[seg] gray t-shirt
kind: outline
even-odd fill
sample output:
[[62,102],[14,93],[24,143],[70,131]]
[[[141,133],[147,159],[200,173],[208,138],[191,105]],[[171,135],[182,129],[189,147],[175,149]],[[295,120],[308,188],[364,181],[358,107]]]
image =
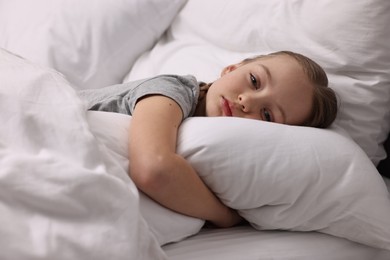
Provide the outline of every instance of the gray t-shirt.
[[132,115],[136,104],[139,99],[147,95],[158,94],[166,96],[174,100],[181,108],[183,112],[183,119],[193,115],[195,111],[199,95],[199,84],[195,77],[190,75],[186,76],[170,75],[161,75],[156,77],[110,86],[104,88],[83,90],[78,92],[79,96],[87,103],[87,109],[92,110],[114,112]]

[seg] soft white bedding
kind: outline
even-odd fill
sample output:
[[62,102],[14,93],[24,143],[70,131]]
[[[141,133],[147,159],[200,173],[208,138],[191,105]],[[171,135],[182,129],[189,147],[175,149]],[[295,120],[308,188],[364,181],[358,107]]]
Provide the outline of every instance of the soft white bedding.
[[[27,62],[0,49],[0,221],[0,259],[167,259],[203,259],[390,259],[389,252],[379,248],[390,248],[390,197],[374,165],[385,156],[382,144],[390,130],[390,44],[390,0],[321,0],[286,1],[248,0],[244,2],[233,0],[173,0],[168,3],[164,0],[85,1],[69,0],[24,0],[0,1],[0,46],[39,64],[53,68],[65,75],[66,80],[58,73]],[[318,230],[310,233],[255,230],[249,226],[223,230],[202,230],[203,220],[190,218],[165,209],[138,192],[126,173],[127,165],[127,119],[85,112],[73,89],[94,88],[163,73],[192,74],[204,81],[215,80],[224,66],[250,56],[283,49],[300,52],[319,62],[328,73],[331,85],[341,98],[340,114],[331,130],[320,131],[269,125],[252,127],[252,123],[230,121],[187,121],[182,129],[178,150],[189,158],[208,183],[226,204],[236,208],[258,229]],[[247,132],[259,143],[244,141],[233,134],[247,128],[260,131]],[[181,242],[165,245],[161,251],[160,245],[182,240]]]
[[[53,259],[81,258],[86,259],[106,259],[110,257],[117,259],[166,259],[159,245],[179,240],[199,232],[203,222],[171,212],[154,203],[139,193],[127,175],[127,139],[129,117],[121,114],[97,112],[86,112],[74,91],[60,74],[29,63],[1,49],[0,54],[0,66],[2,87],[0,93],[1,119],[4,123],[1,128],[1,163],[0,176],[2,188],[0,193],[2,225],[0,229],[2,249],[1,258]],[[376,247],[389,248],[387,229],[382,228],[388,226],[389,196],[383,182],[374,175],[366,179],[347,171],[342,180],[350,188],[340,187],[348,193],[339,193],[338,189],[329,190],[337,205],[351,205],[344,211],[336,211],[331,202],[321,203],[303,215],[308,217],[314,212],[324,210],[329,205],[334,218],[344,224],[340,226],[335,222],[338,231],[317,230]],[[235,169],[228,164],[219,170],[222,161],[217,157],[225,154],[224,139],[216,138],[220,132],[214,129],[230,129],[230,135],[235,132],[235,121],[223,121],[215,119],[218,127],[214,127],[209,119],[194,118],[185,122],[180,134],[179,151],[198,167],[199,174],[205,173],[202,165],[212,167],[211,176],[229,172],[230,168],[240,174],[233,174],[229,190],[237,192],[229,193],[216,193],[220,196],[233,196],[227,203],[234,203],[244,216],[253,193],[233,177],[242,178],[244,172],[268,176],[267,172],[250,164],[247,170]],[[261,179],[265,186],[258,191],[280,195],[264,197],[264,199],[284,199],[288,210],[293,215],[302,211],[299,201],[308,196],[288,202],[282,197],[301,191],[294,189],[279,193],[277,188],[285,185],[284,181],[270,182],[266,179]],[[267,133],[286,132],[291,127],[274,124],[259,124],[248,127],[264,133],[262,141],[255,141],[263,144],[264,159],[272,161],[271,145],[267,145]],[[269,221],[279,216],[278,222],[274,222],[274,228],[282,228],[287,223],[293,223],[290,218],[284,219],[276,206],[276,212],[262,215],[267,208],[259,205],[259,219]],[[346,161],[350,169],[358,170],[360,163],[364,163],[364,153],[352,153],[350,159]],[[333,226],[332,222],[324,222],[324,212],[322,217],[310,219],[314,229],[319,223]],[[318,190],[330,180],[324,175],[321,182],[314,178]],[[358,247],[382,254],[382,250],[362,246],[349,242],[354,247]],[[362,181],[369,188],[361,191],[368,200],[359,197]],[[297,142],[299,146],[286,145],[283,149],[295,149],[306,144]],[[201,123],[200,119],[206,124],[198,129],[191,123]],[[256,121],[243,120],[241,127]],[[292,167],[301,162],[292,160],[288,165]],[[237,196],[244,187],[247,195]],[[226,176],[224,181],[219,183],[223,186],[230,177]],[[352,190],[358,200],[348,195]],[[339,195],[344,196],[341,202],[336,200]],[[284,141],[273,145],[283,147]],[[244,139],[240,140],[242,147],[246,146]],[[209,183],[211,187],[218,189],[218,185]],[[327,197],[326,190],[321,191],[323,197]],[[207,132],[199,134],[200,128]],[[254,150],[246,149],[253,155]],[[217,151],[219,146],[223,153]]]

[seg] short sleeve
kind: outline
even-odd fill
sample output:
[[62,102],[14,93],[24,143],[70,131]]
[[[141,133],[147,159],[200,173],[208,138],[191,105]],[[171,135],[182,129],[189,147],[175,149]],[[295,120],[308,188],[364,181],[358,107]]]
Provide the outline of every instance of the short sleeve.
[[170,98],[176,102],[180,107],[183,113],[183,119],[193,115],[195,111],[199,94],[199,88],[197,80],[192,76],[163,75],[143,81],[134,88],[127,94],[127,98],[130,106],[130,113],[132,114],[134,110],[136,104],[139,99],[145,96],[150,95],[157,94],[165,96]]

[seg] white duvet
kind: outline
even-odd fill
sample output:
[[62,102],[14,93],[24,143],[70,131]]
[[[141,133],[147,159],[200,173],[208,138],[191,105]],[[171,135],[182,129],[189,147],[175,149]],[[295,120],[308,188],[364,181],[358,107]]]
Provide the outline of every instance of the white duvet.
[[85,111],[74,91],[58,73],[37,67],[0,49],[0,166],[0,259],[87,259],[165,259],[165,255],[154,238],[139,211],[139,195],[133,183],[90,132],[85,116]]

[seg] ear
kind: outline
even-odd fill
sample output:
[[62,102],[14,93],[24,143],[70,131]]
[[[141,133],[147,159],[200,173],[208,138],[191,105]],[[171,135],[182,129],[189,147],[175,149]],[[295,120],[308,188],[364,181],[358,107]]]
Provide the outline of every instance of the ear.
[[243,64],[239,63],[237,64],[233,64],[226,67],[222,70],[221,75],[222,76],[223,76],[228,73],[233,71],[242,65]]

